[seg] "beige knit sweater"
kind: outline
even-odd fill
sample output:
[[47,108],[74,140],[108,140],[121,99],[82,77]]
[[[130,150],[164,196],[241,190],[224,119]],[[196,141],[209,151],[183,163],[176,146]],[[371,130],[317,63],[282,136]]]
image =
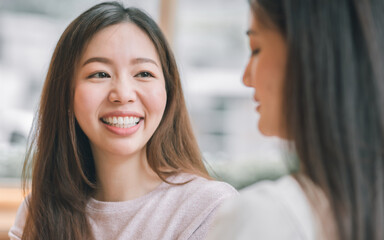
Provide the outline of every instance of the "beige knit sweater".
[[[205,239],[206,235],[209,230],[213,217],[214,213],[220,204],[225,200],[238,194],[236,190],[226,183],[215,181],[210,181],[203,178],[188,174],[178,174],[180,175],[170,177],[166,180],[176,183],[181,183],[193,179],[191,182],[183,185],[171,185],[164,182],[151,192],[139,198],[124,202],[101,202],[94,199],[90,200],[87,206],[88,217],[94,236],[96,240],[106,239],[110,240],[117,239],[141,239],[146,240],[175,239],[179,240],[190,239]],[[19,209],[14,226],[10,229],[9,236],[11,240],[20,239],[22,234],[27,211],[25,201]]]

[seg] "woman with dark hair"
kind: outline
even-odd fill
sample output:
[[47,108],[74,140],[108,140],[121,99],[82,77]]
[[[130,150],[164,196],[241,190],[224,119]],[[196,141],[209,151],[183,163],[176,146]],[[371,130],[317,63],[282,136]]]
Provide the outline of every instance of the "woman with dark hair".
[[[178,71],[172,52],[159,28],[151,18],[137,8],[125,8],[115,1],[96,5],[82,14],[69,25],[62,35],[53,54],[43,90],[37,121],[28,159],[32,159],[31,193],[20,207],[15,224],[8,233],[11,239],[199,239],[203,239],[210,225],[213,213],[223,200],[237,193],[229,184],[210,180],[205,168],[193,133],[183,97]],[[24,184],[27,179],[28,161],[24,168]]]
[[217,218],[217,225],[210,239],[362,239],[376,240],[384,239],[384,61],[384,0],[250,0],[251,12],[251,24],[248,32],[251,54],[243,79],[244,84],[255,89],[254,99],[258,104],[256,110],[260,113],[259,128],[263,134],[286,139],[296,153],[300,164],[298,172],[274,182],[265,182],[249,187],[239,199],[225,205]]

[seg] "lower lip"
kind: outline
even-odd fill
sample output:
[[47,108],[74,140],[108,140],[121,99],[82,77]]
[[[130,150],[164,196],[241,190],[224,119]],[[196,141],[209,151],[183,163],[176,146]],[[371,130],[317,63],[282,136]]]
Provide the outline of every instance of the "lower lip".
[[260,107],[262,106],[259,105],[256,107],[256,111],[259,112],[260,112]]
[[143,121],[144,120],[140,120],[138,124],[132,127],[128,128],[121,128],[113,126],[103,123],[104,125],[107,129],[108,130],[113,133],[120,136],[128,136],[134,134],[140,127]]

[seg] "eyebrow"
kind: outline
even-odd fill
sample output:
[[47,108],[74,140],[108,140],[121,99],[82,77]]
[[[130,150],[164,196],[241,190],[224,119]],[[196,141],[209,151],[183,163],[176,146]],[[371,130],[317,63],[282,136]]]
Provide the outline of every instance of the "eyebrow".
[[97,57],[94,57],[87,59],[83,64],[82,66],[84,66],[90,63],[95,62],[99,62],[109,64],[111,64],[111,60],[107,59],[109,58]]
[[[85,66],[87,64],[94,62],[99,62],[107,64],[112,64],[112,61],[110,59],[101,57],[93,57],[88,59],[83,63],[84,64],[81,66]],[[149,58],[136,58],[131,61],[133,65],[134,64],[147,63],[151,63],[157,66],[159,65],[153,60]]]
[[158,64],[156,63],[157,62],[149,58],[136,58],[132,60],[133,65],[134,64],[147,63],[151,63],[157,66],[158,68]]

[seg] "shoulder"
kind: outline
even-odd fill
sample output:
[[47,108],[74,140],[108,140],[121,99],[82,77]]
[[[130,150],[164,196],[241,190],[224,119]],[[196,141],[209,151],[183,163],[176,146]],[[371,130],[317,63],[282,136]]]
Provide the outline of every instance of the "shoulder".
[[29,196],[27,196],[19,207],[18,212],[17,210],[16,218],[14,224],[11,228],[8,234],[9,238],[12,240],[21,239],[22,236],[25,223],[28,212],[28,204]]
[[311,209],[305,195],[297,181],[292,176],[288,176],[275,181],[264,181],[253,185],[243,190],[240,197],[227,203],[221,208],[215,221],[215,226],[210,239],[252,239],[257,236],[261,239],[314,239],[315,230],[313,217]]
[[274,181],[263,181],[257,184],[252,185],[242,191],[242,196],[240,201],[242,201],[252,209],[260,211],[262,207],[268,208],[270,212],[285,216],[287,220],[293,221],[297,225],[307,225],[308,221],[303,221],[301,219],[312,220],[312,212],[311,207],[306,196],[299,183],[291,176],[286,176]]
[[175,185],[169,188],[168,192],[172,191],[172,204],[174,208],[177,208],[173,215],[180,217],[180,223],[184,226],[183,230],[178,239],[205,239],[207,233],[211,225],[214,214],[220,205],[225,201],[239,194],[231,185],[223,182],[206,179],[195,175],[183,173],[166,180],[175,183],[186,183],[181,185]]
[[293,200],[296,204],[298,201],[307,203],[306,199],[305,194],[296,179],[291,176],[285,176],[275,181],[269,180],[261,181],[246,188],[241,191],[242,199],[250,199],[257,200],[268,199],[282,201],[290,204]]

